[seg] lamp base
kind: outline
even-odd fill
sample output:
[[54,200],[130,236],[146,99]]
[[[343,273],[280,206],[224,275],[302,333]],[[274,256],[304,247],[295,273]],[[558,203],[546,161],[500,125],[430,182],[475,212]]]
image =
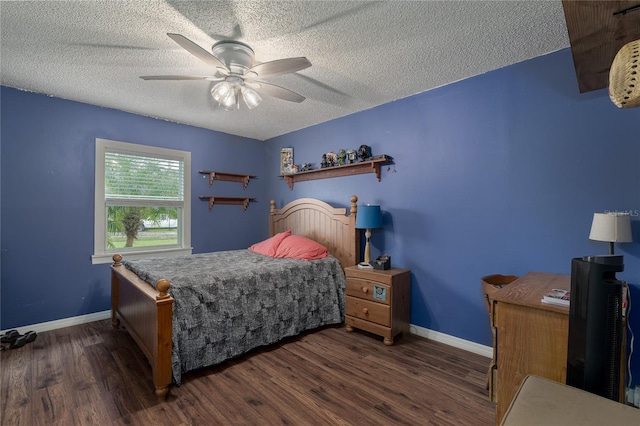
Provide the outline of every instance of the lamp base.
[[360,269],[373,269],[373,266],[368,263],[364,262],[361,262],[356,266]]

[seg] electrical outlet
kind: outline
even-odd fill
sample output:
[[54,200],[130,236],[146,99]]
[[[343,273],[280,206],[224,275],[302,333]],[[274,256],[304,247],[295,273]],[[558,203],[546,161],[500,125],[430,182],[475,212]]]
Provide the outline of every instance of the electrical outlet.
[[625,400],[627,404],[636,406],[635,405],[635,389],[633,388],[627,388],[626,391],[626,396]]

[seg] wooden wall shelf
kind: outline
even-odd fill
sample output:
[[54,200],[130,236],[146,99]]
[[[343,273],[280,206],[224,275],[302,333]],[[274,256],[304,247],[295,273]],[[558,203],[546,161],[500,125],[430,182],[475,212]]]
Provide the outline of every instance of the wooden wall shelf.
[[378,181],[382,180],[381,179],[380,169],[382,164],[386,164],[392,161],[390,157],[386,156],[383,158],[343,165],[318,169],[314,170],[281,175],[279,176],[284,178],[290,189],[293,189],[294,182],[299,182],[313,180],[369,173],[375,173]]
[[247,211],[246,210],[250,201],[255,201],[255,198],[232,197],[210,196],[199,196],[200,199],[207,200],[209,201],[209,211],[211,211],[214,204],[239,205],[243,205],[243,211]]
[[209,175],[209,186],[211,187],[214,180],[226,181],[243,183],[244,190],[248,187],[249,180],[257,177],[254,175],[246,175],[233,173],[221,172],[210,170],[200,170],[199,173]]

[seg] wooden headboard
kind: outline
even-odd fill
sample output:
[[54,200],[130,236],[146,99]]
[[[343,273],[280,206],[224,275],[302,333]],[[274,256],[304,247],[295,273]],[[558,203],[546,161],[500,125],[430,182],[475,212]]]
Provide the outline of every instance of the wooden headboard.
[[270,216],[270,236],[289,230],[294,234],[303,236],[318,242],[326,246],[331,254],[338,259],[343,267],[356,265],[360,260],[360,244],[359,233],[355,228],[357,209],[357,196],[353,195],[350,199],[350,213],[347,217],[347,208],[335,208],[324,202],[313,198],[302,198],[291,202],[280,209],[275,209],[275,201],[271,199]]

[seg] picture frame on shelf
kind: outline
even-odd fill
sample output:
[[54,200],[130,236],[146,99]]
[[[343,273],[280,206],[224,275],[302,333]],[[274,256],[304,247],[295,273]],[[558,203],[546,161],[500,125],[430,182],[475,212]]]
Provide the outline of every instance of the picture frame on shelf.
[[280,168],[280,174],[288,174],[294,172],[293,168],[294,164],[293,153],[293,147],[281,147]]

